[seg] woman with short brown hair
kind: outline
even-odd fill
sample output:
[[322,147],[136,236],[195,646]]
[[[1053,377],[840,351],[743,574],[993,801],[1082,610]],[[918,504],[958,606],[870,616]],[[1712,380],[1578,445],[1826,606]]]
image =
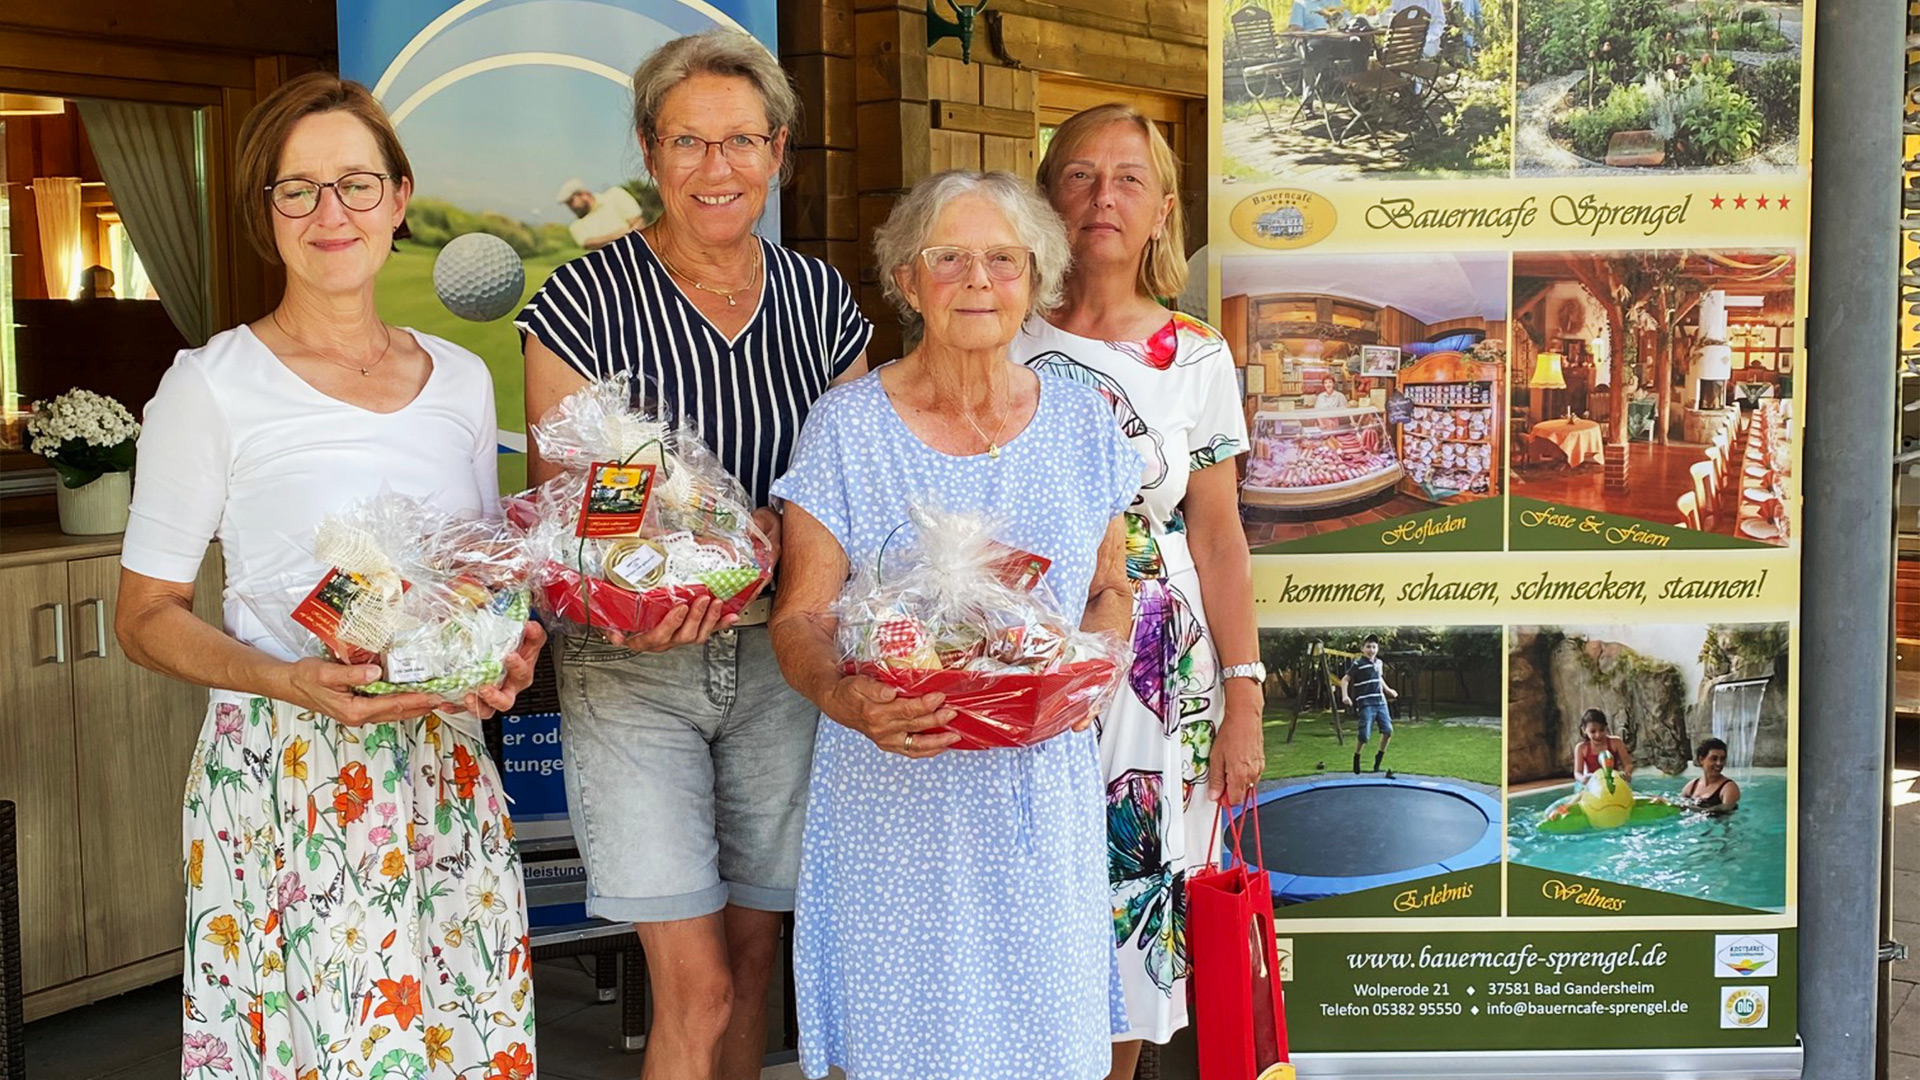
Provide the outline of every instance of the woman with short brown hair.
[[[531,983],[519,864],[499,778],[482,742],[477,718],[510,706],[545,636],[530,622],[502,686],[467,696],[464,710],[444,707],[432,695],[355,696],[382,669],[294,655],[276,631],[291,616],[288,585],[322,578],[307,542],[325,515],[388,489],[452,513],[497,513],[496,436],[491,377],[478,356],[438,338],[385,325],[374,310],[374,281],[402,225],[412,186],[410,167],[386,118],[364,87],[319,72],[291,81],[262,102],[242,127],[240,220],[263,254],[286,266],[286,294],[268,316],[180,354],[146,409],[139,475],[124,543],[116,631],[129,659],[213,693],[189,773],[184,816],[187,917],[182,1075],[254,1078],[452,1074],[532,1077]],[[194,582],[210,540],[220,540],[226,565],[224,633],[193,616]]]

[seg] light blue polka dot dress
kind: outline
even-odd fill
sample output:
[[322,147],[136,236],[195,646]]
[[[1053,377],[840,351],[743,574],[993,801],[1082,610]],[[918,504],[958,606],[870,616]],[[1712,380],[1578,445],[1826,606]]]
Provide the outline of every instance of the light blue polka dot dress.
[[[1111,942],[1104,804],[1094,733],[1068,733],[1030,748],[948,753],[920,761],[881,751],[863,735],[824,719],[816,741],[796,911],[795,971],[803,1072],[817,1078],[837,1064],[851,1080],[1093,1080],[1109,1072],[1111,1035],[1128,1030],[1125,1006]],[[1109,405],[1091,389],[1043,374],[1036,417],[998,456],[955,457],[931,450],[907,429],[874,374],[822,396],[806,424],[788,473],[774,484],[773,494],[805,509],[834,535],[855,565],[870,561],[914,500],[932,500],[949,510],[987,510],[1010,522],[1000,539],[1053,560],[1046,581],[1077,622],[1106,529],[1138,491],[1144,462],[1121,435]]]

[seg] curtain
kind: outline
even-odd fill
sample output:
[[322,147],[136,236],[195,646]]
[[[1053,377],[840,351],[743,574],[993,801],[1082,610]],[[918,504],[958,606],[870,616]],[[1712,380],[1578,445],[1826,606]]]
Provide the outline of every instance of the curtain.
[[185,107],[110,101],[82,100],[76,103],[88,138],[126,230],[168,315],[191,346],[203,345],[211,330],[210,285],[205,237],[207,224],[196,111]]
[[42,265],[48,296],[54,299],[73,299],[77,288],[81,243],[81,202],[80,179],[72,177],[35,177],[31,183],[38,224]]

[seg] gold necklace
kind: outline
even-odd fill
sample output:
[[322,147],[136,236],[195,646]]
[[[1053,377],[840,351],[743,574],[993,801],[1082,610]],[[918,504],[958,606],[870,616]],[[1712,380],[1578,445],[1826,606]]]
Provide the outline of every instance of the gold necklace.
[[963,416],[973,428],[983,441],[989,445],[987,451],[990,458],[995,460],[999,458],[1001,450],[998,436],[1003,434],[1009,419],[1009,410],[1003,409],[994,437],[989,437],[974,418],[971,410],[963,410]]
[[348,361],[342,361],[315,348],[293,334],[283,325],[276,308],[270,315],[276,326],[284,335],[307,351],[339,366],[358,370],[363,377],[369,376],[372,368],[378,366],[386,357],[390,348],[392,339],[391,330],[383,322],[381,325],[386,334],[386,340],[380,353],[370,365],[358,365]]
[[755,263],[751,281],[747,283],[730,290],[710,286],[681,271],[668,260],[660,248],[654,248],[654,255],[670,273],[687,281],[697,290],[723,297],[729,307],[737,306],[736,295],[758,284],[761,254],[757,236],[754,242]]

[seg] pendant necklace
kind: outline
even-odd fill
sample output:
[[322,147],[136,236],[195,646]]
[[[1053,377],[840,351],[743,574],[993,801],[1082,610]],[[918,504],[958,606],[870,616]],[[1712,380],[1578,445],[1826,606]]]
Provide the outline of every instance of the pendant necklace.
[[392,338],[391,329],[381,324],[387,338],[381,351],[371,364],[361,365],[331,357],[310,345],[294,335],[283,325],[276,309],[269,315],[282,334],[311,353],[339,366],[358,371],[364,377],[369,376],[372,369],[384,361],[390,349]]
[[1000,457],[1001,449],[998,436],[1003,434],[1008,420],[1007,412],[1003,410],[994,437],[989,437],[974,418],[971,409],[962,413],[964,417],[984,442],[988,444],[987,454],[990,458],[996,460]]
[[670,262],[659,248],[654,249],[655,256],[667,270],[671,274],[689,282],[695,289],[724,298],[729,307],[737,306],[736,295],[756,285],[762,256],[759,243],[756,236],[754,243],[755,263],[752,278],[748,283],[729,290],[711,286],[697,280],[680,270]]

